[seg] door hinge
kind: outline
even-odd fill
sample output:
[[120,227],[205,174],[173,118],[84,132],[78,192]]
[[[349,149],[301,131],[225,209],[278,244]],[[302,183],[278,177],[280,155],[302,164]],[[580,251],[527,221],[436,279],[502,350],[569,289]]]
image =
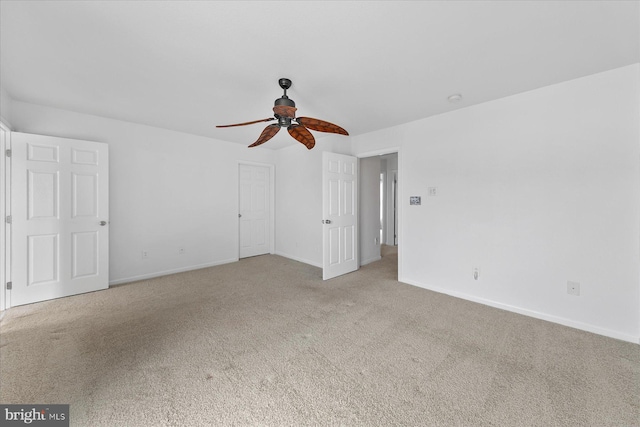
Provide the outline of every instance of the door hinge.
[[13,216],[9,215],[7,216],[6,217],[6,223],[8,224],[12,224],[12,217]]
[[6,285],[6,289],[8,290],[12,290],[12,282],[7,282]]
[[12,153],[11,149],[6,149],[5,153],[6,155],[6,157],[11,157]]

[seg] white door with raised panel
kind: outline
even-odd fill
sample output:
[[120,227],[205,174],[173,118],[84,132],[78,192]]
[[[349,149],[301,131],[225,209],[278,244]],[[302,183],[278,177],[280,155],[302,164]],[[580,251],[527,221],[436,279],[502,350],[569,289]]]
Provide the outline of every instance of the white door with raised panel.
[[243,258],[270,253],[271,245],[271,183],[270,168],[266,166],[239,164],[239,216],[240,252],[239,257]]
[[108,144],[13,132],[11,136],[12,164],[11,180],[12,256],[10,306],[16,306],[108,288],[108,253],[109,249],[108,220]]
[[323,279],[327,280],[354,271],[358,269],[357,256],[357,193],[358,183],[357,158],[339,154],[323,152]]

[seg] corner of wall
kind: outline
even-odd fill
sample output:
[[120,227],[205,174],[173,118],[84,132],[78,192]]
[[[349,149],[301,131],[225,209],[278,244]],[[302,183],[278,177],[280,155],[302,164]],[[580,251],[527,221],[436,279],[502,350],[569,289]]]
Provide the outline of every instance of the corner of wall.
[[0,119],[1,123],[10,129],[11,127],[11,117],[12,99],[3,87],[0,86]]

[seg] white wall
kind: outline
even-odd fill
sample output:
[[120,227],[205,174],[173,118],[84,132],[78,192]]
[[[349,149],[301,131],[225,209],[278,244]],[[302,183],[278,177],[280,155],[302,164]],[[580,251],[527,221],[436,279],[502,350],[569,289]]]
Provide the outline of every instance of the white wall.
[[349,137],[335,135],[330,135],[317,140],[314,149],[308,150],[300,144],[277,150],[276,158],[276,253],[283,256],[320,267],[322,264],[322,152],[327,151],[343,154],[349,154],[351,147]]
[[359,255],[360,265],[365,265],[380,259],[380,244],[379,240],[380,232],[380,177],[381,161],[379,156],[360,159],[359,164],[359,222],[358,226],[359,234]]
[[[353,137],[354,154],[401,144],[400,173],[400,248],[402,281],[457,296],[637,343],[640,336],[640,249],[640,134],[639,130],[640,64],[625,67],[421,120],[379,132]],[[567,294],[567,280],[581,283],[581,294],[578,298]],[[408,206],[409,195],[422,195],[422,206]],[[481,268],[480,281],[473,280],[472,269],[475,265]],[[427,197],[427,187],[437,187],[437,197]]]
[[11,112],[12,98],[8,94],[3,87],[0,86],[0,119],[6,126],[11,127]]
[[[269,149],[252,150],[242,145],[136,124],[14,101],[12,105],[12,124],[15,131],[103,142],[109,143],[110,164],[110,283],[120,283],[135,279],[238,260],[238,160],[275,164],[275,153]],[[142,250],[148,250],[148,259],[142,259]],[[185,254],[178,254],[178,247],[185,247]]]

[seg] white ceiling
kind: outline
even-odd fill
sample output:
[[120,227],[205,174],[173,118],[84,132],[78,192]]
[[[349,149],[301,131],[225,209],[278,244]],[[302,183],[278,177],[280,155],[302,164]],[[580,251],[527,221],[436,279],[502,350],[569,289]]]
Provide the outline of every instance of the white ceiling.
[[[324,1],[310,2],[232,1],[0,1],[0,83],[12,99],[180,131],[250,145],[266,124],[218,130],[214,126],[272,117],[273,101],[283,94],[277,83],[279,77],[291,78],[294,84],[287,94],[297,103],[298,115],[314,117],[335,123],[357,135],[602,71],[640,62],[640,3],[636,1],[498,1],[448,2],[428,1]],[[281,132],[264,148],[276,148],[297,144],[286,132]],[[448,103],[447,96],[461,92],[464,100],[457,104]],[[324,135],[314,131],[317,140]]]

